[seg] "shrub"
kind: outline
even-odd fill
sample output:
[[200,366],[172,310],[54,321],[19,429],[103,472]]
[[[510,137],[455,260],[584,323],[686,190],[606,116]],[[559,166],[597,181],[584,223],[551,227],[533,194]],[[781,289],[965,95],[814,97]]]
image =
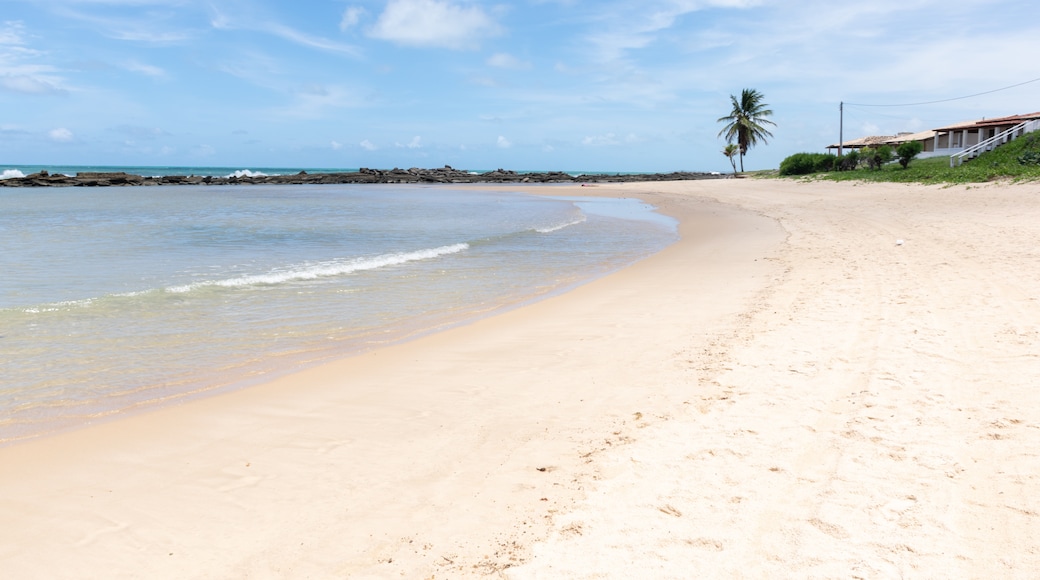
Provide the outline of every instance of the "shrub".
[[1022,144],[1021,154],[1016,158],[1020,165],[1040,165],[1040,133],[1032,133],[1021,138]]
[[918,141],[908,141],[899,145],[896,150],[900,165],[905,169],[909,166],[911,160],[923,151],[923,144]]
[[832,154],[816,154],[814,160],[814,166],[813,168],[814,172],[828,172],[833,170],[835,164],[836,156]]
[[1023,165],[1040,165],[1040,151],[1027,151],[1018,157],[1018,162]]
[[861,154],[863,159],[867,164],[869,168],[875,170],[879,169],[885,164],[892,160],[893,153],[891,147],[887,145],[882,145],[875,148],[870,147],[862,149]]
[[805,175],[817,172],[824,172],[831,171],[834,167],[836,158],[833,154],[813,153],[798,153],[788,157],[781,162],[779,172],[781,176]]
[[779,172],[781,176],[806,175],[814,171],[814,163],[813,154],[809,153],[796,153],[784,159],[780,165]]
[[839,157],[837,157],[835,162],[836,166],[839,171],[850,171],[856,169],[859,163],[860,159],[859,151],[855,149],[851,149],[845,154]]

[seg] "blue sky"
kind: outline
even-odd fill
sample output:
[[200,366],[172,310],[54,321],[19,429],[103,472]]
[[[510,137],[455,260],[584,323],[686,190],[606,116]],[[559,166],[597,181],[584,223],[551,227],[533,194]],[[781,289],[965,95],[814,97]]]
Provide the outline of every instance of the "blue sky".
[[[795,151],[820,151],[838,139],[839,103],[882,104],[918,103],[975,94],[1040,78],[1040,5],[1033,0],[867,0],[863,2],[738,0],[517,0],[511,1],[435,0],[0,0],[0,170],[24,164],[207,165],[242,167],[454,167],[468,169],[627,171],[729,170],[716,120],[729,112],[729,96],[747,88],[759,89],[774,112],[774,138],[748,152],[746,169],[770,168]],[[885,107],[845,106],[845,138],[928,129],[963,120],[1040,111],[1040,81],[985,95],[924,106]]]

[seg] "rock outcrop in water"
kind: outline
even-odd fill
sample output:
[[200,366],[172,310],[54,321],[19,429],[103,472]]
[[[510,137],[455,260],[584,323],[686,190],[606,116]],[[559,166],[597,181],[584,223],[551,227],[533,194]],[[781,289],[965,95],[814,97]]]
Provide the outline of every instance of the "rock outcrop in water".
[[676,172],[661,174],[572,175],[560,172],[524,173],[500,169],[483,173],[466,172],[446,166],[438,169],[422,169],[418,168],[383,170],[363,168],[356,172],[309,174],[303,171],[290,175],[254,175],[221,177],[205,176],[143,176],[119,172],[85,172],[70,176],[43,171],[23,177],[17,177],[0,180],[0,186],[13,187],[42,187],[53,186],[76,187],[172,185],[291,184],[373,184],[432,183],[455,184],[480,183],[607,183],[686,180],[723,178],[727,176],[716,173],[690,172]]

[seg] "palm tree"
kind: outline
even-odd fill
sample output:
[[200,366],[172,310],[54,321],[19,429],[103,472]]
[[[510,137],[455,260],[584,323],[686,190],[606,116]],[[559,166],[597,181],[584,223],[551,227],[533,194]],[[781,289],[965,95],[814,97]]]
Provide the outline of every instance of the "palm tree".
[[766,118],[773,114],[762,101],[764,97],[760,92],[754,89],[743,89],[739,102],[736,96],[730,95],[733,108],[729,115],[719,118],[716,122],[726,122],[726,126],[719,132],[718,136],[725,136],[727,142],[731,143],[735,140],[739,148],[741,171],[743,173],[743,158],[750,147],[756,145],[759,140],[766,144],[766,136],[772,137],[772,134],[762,125],[767,124],[775,126],[773,122]]
[[738,145],[732,143],[728,143],[722,152],[730,161],[733,168],[734,176],[737,172],[736,167],[736,162],[734,158],[738,155],[739,150]]

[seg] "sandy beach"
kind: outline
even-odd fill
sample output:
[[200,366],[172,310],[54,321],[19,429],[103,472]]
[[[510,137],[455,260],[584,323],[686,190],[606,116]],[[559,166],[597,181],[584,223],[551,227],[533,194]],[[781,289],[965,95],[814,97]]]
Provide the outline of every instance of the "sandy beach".
[[1033,578],[1040,564],[1040,185],[912,186],[736,179],[551,188],[550,194],[639,197],[680,221],[681,241],[646,260],[574,290],[491,318],[232,392],[0,449],[0,575],[11,578],[986,578]]

